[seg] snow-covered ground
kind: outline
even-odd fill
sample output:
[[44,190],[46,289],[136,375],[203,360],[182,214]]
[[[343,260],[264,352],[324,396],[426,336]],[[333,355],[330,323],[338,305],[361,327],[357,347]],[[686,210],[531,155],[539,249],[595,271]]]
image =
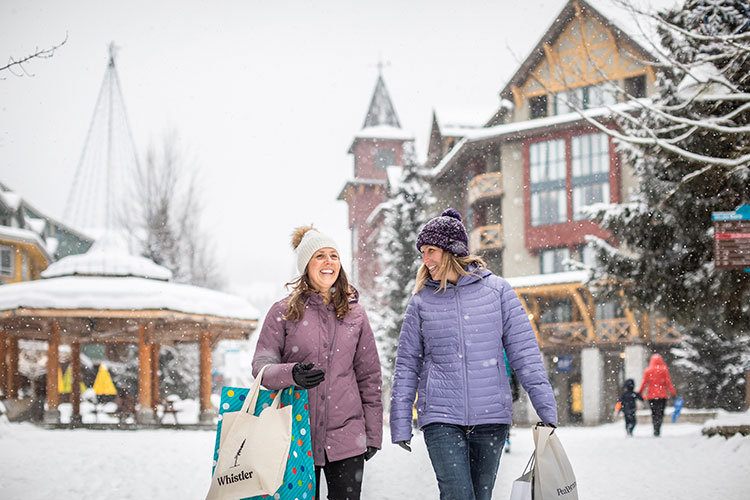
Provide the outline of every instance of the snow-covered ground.
[[[4,500],[67,499],[203,499],[208,488],[214,433],[210,431],[145,430],[133,431],[45,430],[26,423],[11,424],[0,422],[0,498]],[[708,438],[701,435],[701,425],[688,423],[664,424],[662,438],[652,438],[650,425],[638,425],[632,438],[626,438],[623,424],[619,422],[595,427],[563,427],[557,431],[575,469],[581,500],[626,500],[659,498],[740,500],[747,498],[750,481],[750,437]],[[389,443],[366,466],[362,497],[366,500],[438,498],[437,487],[421,434],[417,433],[413,441],[414,451],[410,454]],[[533,448],[530,428],[513,427],[511,453],[504,454],[493,498],[508,500],[512,482],[522,471]],[[747,423],[749,413],[739,419]]]

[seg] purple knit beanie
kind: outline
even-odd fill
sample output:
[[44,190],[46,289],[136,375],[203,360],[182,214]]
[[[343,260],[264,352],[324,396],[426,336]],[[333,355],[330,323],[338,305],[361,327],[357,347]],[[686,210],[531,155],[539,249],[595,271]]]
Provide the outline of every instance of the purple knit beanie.
[[417,238],[416,247],[420,252],[423,245],[431,245],[450,252],[458,257],[469,256],[468,242],[468,238],[466,230],[462,223],[462,218],[459,212],[451,208],[449,208],[442,213],[440,217],[436,217],[427,222],[420,231]]

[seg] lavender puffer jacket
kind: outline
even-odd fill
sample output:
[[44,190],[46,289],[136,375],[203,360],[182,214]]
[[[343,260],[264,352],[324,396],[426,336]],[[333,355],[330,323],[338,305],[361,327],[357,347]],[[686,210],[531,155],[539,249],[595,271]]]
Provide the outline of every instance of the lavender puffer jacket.
[[557,422],[556,402],[542,362],[539,347],[527,315],[516,294],[506,281],[487,270],[474,270],[474,274],[461,276],[455,286],[450,284],[447,290],[435,293],[439,283],[431,279],[409,302],[400,334],[391,399],[390,422],[392,441],[397,442],[411,439],[412,406],[417,393],[418,427],[437,422],[461,425],[473,425],[495,423],[512,424],[512,397],[503,357],[503,349],[540,418],[546,422]]
[[273,391],[293,385],[292,368],[296,363],[314,363],[316,369],[325,371],[325,382],[308,391],[312,445],[315,465],[324,466],[326,455],[331,462],[363,454],[369,445],[381,449],[382,435],[382,384],[380,364],[373,333],[364,309],[357,302],[357,296],[350,298],[350,310],[343,321],[337,319],[332,305],[326,306],[320,295],[313,294],[306,299],[304,317],[298,322],[286,320],[288,297],[272,305],[262,326],[252,364],[252,370],[255,377],[263,366],[269,365],[264,373],[262,385]]

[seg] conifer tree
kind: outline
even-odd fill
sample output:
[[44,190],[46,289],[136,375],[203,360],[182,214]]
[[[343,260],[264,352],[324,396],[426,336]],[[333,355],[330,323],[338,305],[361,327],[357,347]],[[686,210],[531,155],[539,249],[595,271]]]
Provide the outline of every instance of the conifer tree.
[[374,311],[371,318],[379,348],[384,380],[389,381],[392,377],[401,325],[406,308],[414,287],[416,274],[421,264],[419,253],[415,246],[418,232],[430,217],[430,208],[435,202],[424,170],[416,163],[413,152],[409,152],[400,180],[390,187],[388,199],[379,207],[383,215],[383,223],[380,228],[377,243],[380,271],[375,281],[376,286]]
[[600,209],[594,219],[611,232],[617,248],[598,238],[589,238],[599,251],[599,266],[592,283],[612,279],[599,289],[614,294],[621,286],[629,303],[637,309],[672,319],[680,327],[684,342],[673,351],[679,367],[690,375],[691,385],[686,390],[696,399],[690,403],[736,409],[742,406],[744,390],[743,370],[749,369],[750,273],[714,268],[712,211],[730,211],[750,202],[750,14],[746,0],[687,0],[681,8],[652,16],[658,24],[659,39],[653,43],[664,65],[658,68],[657,89],[651,100],[634,101],[637,113],[619,118],[620,131],[615,134],[623,159],[633,166],[638,179],[637,191],[629,202]]

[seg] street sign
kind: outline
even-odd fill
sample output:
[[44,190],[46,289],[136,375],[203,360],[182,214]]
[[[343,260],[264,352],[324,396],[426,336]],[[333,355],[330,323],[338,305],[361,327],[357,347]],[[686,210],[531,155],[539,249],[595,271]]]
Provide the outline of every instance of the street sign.
[[717,269],[744,269],[750,272],[750,205],[745,204],[739,207],[735,212],[713,212],[712,217],[714,229],[714,264]]
[[569,356],[559,356],[557,362],[556,368],[558,373],[570,373],[572,370],[572,364],[573,358]]

